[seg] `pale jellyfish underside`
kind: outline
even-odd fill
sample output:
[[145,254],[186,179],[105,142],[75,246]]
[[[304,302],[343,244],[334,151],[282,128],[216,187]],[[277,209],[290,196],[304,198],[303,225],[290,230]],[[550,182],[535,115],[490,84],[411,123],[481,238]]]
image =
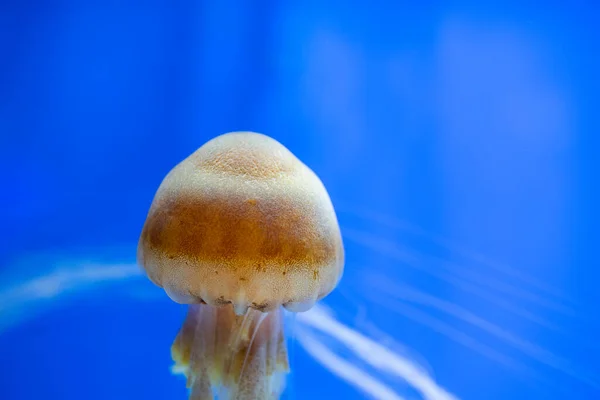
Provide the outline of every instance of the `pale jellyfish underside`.
[[279,143],[263,135],[252,133],[231,133],[211,140],[174,168],[163,181],[152,203],[138,246],[138,261],[152,281],[163,288],[174,301],[190,305],[186,319],[172,346],[172,356],[175,363],[174,371],[185,374],[191,400],[227,399],[278,399],[283,391],[289,367],[284,333],[282,306],[293,312],[306,311],[335,288],[342,274],[344,258],[342,241],[335,213],[327,192],[316,175]]

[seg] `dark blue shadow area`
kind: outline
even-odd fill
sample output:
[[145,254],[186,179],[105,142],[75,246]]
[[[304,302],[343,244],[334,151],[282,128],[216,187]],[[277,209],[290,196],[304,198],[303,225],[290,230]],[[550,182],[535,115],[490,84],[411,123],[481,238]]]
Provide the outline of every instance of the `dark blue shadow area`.
[[[44,397],[60,399],[89,398],[165,398],[173,396],[185,397],[185,387],[180,380],[169,374],[170,359],[169,346],[178,328],[179,320],[184,314],[168,303],[156,303],[154,310],[142,307],[128,299],[119,299],[108,294],[102,300],[80,300],[76,306],[60,307],[46,317],[42,317],[3,334],[3,359],[2,372],[4,377],[0,382],[3,397],[12,399]],[[157,313],[169,315],[172,321],[164,321],[172,330],[164,329],[165,325],[157,325],[153,317]],[[153,348],[161,348],[163,351],[147,351]]]

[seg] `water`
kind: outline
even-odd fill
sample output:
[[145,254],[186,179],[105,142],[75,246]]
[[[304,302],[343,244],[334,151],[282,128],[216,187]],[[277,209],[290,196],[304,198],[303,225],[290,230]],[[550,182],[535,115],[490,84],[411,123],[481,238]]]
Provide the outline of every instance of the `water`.
[[[431,248],[425,255],[401,249],[399,243],[386,244],[385,240],[348,227],[345,235],[349,257],[346,274],[337,291],[308,313],[299,314],[288,321],[293,373],[286,397],[295,399],[328,397],[394,399],[445,399],[476,398],[484,393],[487,398],[506,398],[511,392],[527,398],[591,398],[599,382],[593,355],[599,352],[593,336],[598,327],[572,301],[556,294],[542,282],[503,265],[492,264],[443,245],[438,245],[468,260],[458,263],[433,257]],[[24,265],[35,265],[36,274],[26,278],[7,280],[0,294],[0,342],[6,369],[1,383],[6,398],[77,398],[85,391],[87,398],[186,397],[182,379],[168,373],[171,362],[168,349],[184,317],[185,307],[172,303],[161,290],[150,284],[133,262],[106,255],[124,253],[124,249],[100,249],[101,256],[70,259],[54,254],[25,259],[9,269],[15,271]],[[355,252],[371,258],[388,257],[391,268],[361,265],[351,255]],[[465,297],[460,300],[440,296],[430,289],[435,284],[442,284]],[[477,368],[487,369],[486,382],[472,381],[472,374],[482,373]],[[513,321],[513,325],[502,324],[500,317]],[[23,385],[25,378],[36,385]],[[409,232],[407,238],[421,235]]]
[[228,131],[246,129],[267,133],[284,144],[321,177],[337,209],[346,247],[347,269],[338,289],[313,310],[289,321],[293,374],[287,395],[294,399],[422,399],[596,399],[600,394],[598,294],[596,144],[600,41],[593,5],[463,4],[439,6],[357,2],[351,6],[328,6],[310,0],[299,6],[272,1],[259,6],[238,2],[157,3],[145,4],[66,2],[42,5],[27,1],[0,6],[0,162],[0,372],[0,398],[9,400],[90,398],[186,398],[182,380],[170,374],[169,346],[186,312],[145,280],[134,264],[135,245],[154,192],[169,169],[208,139]]

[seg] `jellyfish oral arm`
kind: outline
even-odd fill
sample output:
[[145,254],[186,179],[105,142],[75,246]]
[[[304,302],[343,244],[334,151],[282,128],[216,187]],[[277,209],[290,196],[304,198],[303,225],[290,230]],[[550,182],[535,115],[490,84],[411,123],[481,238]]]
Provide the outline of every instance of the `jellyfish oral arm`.
[[285,377],[289,370],[286,345],[283,328],[283,312],[281,308],[265,313],[252,309],[240,316],[236,314],[231,304],[219,306],[204,304],[194,304],[189,306],[186,319],[172,346],[172,357],[175,363],[172,372],[183,374],[186,378],[191,400],[235,399],[240,400],[274,400],[279,398],[285,386]]

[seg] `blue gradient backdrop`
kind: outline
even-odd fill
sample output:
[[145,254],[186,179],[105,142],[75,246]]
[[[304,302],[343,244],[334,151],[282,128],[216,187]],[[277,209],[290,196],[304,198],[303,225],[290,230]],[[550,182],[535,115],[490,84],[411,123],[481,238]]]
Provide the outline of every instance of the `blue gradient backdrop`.
[[[598,133],[600,126],[600,8],[592,2],[509,2],[435,3],[385,2],[186,1],[104,2],[70,1],[3,1],[0,5],[0,271],[1,287],[8,287],[12,277],[41,275],[44,263],[19,261],[34,254],[56,252],[77,258],[117,248],[115,258],[133,259],[137,237],[156,188],[170,168],[214,135],[236,130],[263,131],[283,143],[322,178],[336,206],[346,239],[348,263],[345,281],[326,304],[358,329],[377,325],[371,336],[382,339],[378,331],[413,350],[445,389],[462,399],[600,399],[598,255]],[[183,311],[164,300],[156,310],[140,312],[140,305],[107,292],[78,301],[0,333],[0,399],[161,399],[184,395],[180,381],[169,377],[164,345],[176,332]],[[362,398],[367,395],[342,382],[298,348],[296,398]],[[405,293],[419,292],[407,310]],[[383,296],[384,281],[394,286]],[[356,310],[347,308],[354,296]]]

